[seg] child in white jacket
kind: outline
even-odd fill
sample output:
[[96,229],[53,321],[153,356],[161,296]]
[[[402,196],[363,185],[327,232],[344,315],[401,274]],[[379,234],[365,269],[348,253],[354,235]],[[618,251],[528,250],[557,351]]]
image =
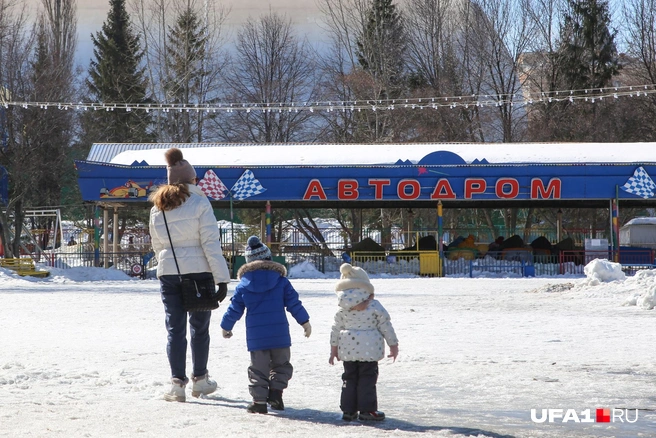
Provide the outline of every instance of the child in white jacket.
[[398,354],[398,341],[388,313],[385,309],[374,297],[374,288],[364,270],[346,263],[340,267],[341,276],[335,287],[339,306],[331,332],[331,352],[329,363],[333,365],[335,359],[343,361],[344,368],[340,407],[343,413],[342,420],[351,421],[357,418],[361,420],[383,420],[386,415],[378,410],[376,388],[378,373],[378,361],[384,358],[384,345],[386,341],[390,348],[389,356],[395,360]]

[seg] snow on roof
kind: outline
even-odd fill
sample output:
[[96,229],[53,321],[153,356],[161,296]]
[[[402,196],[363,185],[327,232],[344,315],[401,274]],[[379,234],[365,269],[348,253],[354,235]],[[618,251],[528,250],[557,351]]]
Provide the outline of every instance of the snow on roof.
[[636,217],[638,218],[634,218],[627,222],[624,226],[633,225],[656,225],[656,217]]
[[280,165],[357,165],[396,164],[399,160],[415,164],[431,152],[444,151],[459,155],[467,164],[484,160],[492,164],[535,163],[553,164],[558,163],[656,163],[656,145],[652,143],[420,143],[398,144],[262,144],[196,143],[176,144],[172,143],[146,144],[117,144],[95,143],[86,160],[125,165],[144,161],[150,166],[165,165],[163,150],[173,147],[183,149],[184,156],[193,165],[205,164],[215,166]]

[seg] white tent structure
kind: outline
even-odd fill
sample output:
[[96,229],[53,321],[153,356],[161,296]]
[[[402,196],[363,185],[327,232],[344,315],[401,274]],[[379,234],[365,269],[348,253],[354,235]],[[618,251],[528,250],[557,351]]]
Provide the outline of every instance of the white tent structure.
[[620,228],[620,241],[621,245],[627,246],[647,248],[656,249],[656,217],[640,217],[632,219]]

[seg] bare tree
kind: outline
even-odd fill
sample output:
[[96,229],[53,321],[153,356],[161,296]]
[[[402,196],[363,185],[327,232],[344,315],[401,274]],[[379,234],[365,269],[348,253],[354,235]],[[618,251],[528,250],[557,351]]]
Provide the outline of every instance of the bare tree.
[[[629,0],[624,5],[623,14],[626,25],[625,26],[627,54],[629,59],[625,66],[623,80],[629,85],[656,84],[656,0]],[[626,110],[631,110],[632,119],[636,122],[632,131],[637,134],[637,141],[654,141],[656,133],[652,122],[656,116],[656,99],[653,95],[633,101]]]
[[[471,58],[466,52],[470,49],[464,42],[464,35],[462,11],[465,10],[462,0],[408,0],[405,10],[407,37],[407,61],[410,71],[409,86],[413,96],[449,97],[466,95],[470,92],[466,87],[468,74],[463,60]],[[440,106],[431,111],[416,111],[412,113],[413,141],[473,141],[477,139],[472,134],[474,129],[473,110],[462,106]]]
[[468,11],[466,24],[470,35],[473,39],[472,66],[480,65],[475,70],[482,72],[480,93],[490,98],[483,100],[482,104],[489,105],[489,101],[496,110],[494,116],[486,125],[487,140],[507,142],[519,141],[523,137],[526,111],[523,105],[522,86],[519,75],[519,62],[530,46],[530,37],[533,31],[531,23],[521,1],[499,0],[476,0]]
[[533,30],[533,35],[528,52],[521,59],[520,67],[523,80],[523,91],[525,99],[533,103],[527,107],[529,136],[534,141],[551,140],[551,127],[557,124],[563,113],[561,105],[554,101],[549,101],[548,97],[559,90],[558,47],[558,38],[560,30],[560,22],[559,17],[564,9],[564,0],[525,0],[524,6]]
[[[33,167],[29,164],[34,152],[29,143],[25,129],[26,117],[26,108],[10,105],[1,105],[3,101],[28,101],[31,89],[29,77],[29,59],[34,40],[34,34],[30,31],[25,6],[16,1],[8,0],[0,0],[0,73],[0,131],[2,135],[2,142],[0,150],[0,164],[7,170],[10,190],[8,204],[0,216],[5,254],[10,257],[18,255],[23,221],[23,203],[26,195],[31,189],[34,180]],[[13,240],[11,237],[13,227]]]
[[[325,100],[340,102],[366,102],[374,106],[387,106],[405,91],[405,59],[403,55],[405,44],[405,34],[402,13],[391,0],[320,0],[319,7],[324,16],[324,21],[331,44],[319,62],[325,77],[322,91]],[[357,110],[325,114],[326,137],[349,142],[398,141],[404,136],[401,127],[403,119],[398,109],[394,115],[387,111],[364,111]]]
[[[365,101],[374,104],[382,103],[387,106],[404,93],[406,88],[404,47],[407,42],[402,14],[390,0],[321,0],[318,4],[322,12],[331,43],[328,53],[321,60],[321,66],[325,74],[322,91],[328,100],[343,101]],[[399,141],[408,137],[407,118],[401,108],[391,111],[348,111],[325,114],[327,137],[342,142],[356,142],[363,143]],[[379,209],[383,244],[390,245],[392,218],[398,216],[394,211]],[[351,218],[353,229],[344,231],[354,236],[359,234],[359,212],[351,209],[350,214],[339,215]],[[343,228],[346,223],[341,219]]]
[[223,92],[220,78],[227,59],[225,50],[224,23],[231,11],[206,0],[131,0],[131,6],[144,44],[146,69],[149,77],[149,92],[159,104],[183,104],[193,106],[194,110],[158,112],[156,121],[161,141],[201,142],[216,138],[215,126],[207,121],[218,116],[203,109],[206,105],[216,103]]
[[[296,36],[293,32],[290,20],[272,12],[256,20],[248,20],[238,32],[235,47],[236,54],[233,58],[225,78],[225,83],[229,100],[253,106],[250,110],[228,113],[227,120],[218,122],[216,128],[221,132],[222,138],[230,141],[263,143],[313,140],[310,124],[315,115],[304,104],[316,100],[316,74],[313,54],[307,42]],[[298,110],[291,108],[280,108],[277,103],[286,103],[299,106]]]
[[628,53],[639,61],[639,68],[632,72],[633,75],[640,78],[641,82],[651,84],[656,83],[656,0],[628,0],[624,6],[623,12],[627,27],[626,33],[627,41],[626,45]]
[[450,79],[447,72],[457,61],[452,35],[456,32],[457,22],[455,0],[409,0],[405,12],[407,27],[408,64],[412,67],[413,72],[420,77],[420,81],[437,91],[450,88]]
[[[30,100],[37,102],[69,102],[75,99],[76,91],[75,87],[76,79],[74,65],[74,57],[76,45],[76,0],[42,0],[42,6],[35,29],[36,37],[36,47],[31,62],[30,77]],[[30,173],[33,177],[32,189],[26,194],[25,201],[30,207],[61,205],[63,186],[74,184],[70,177],[72,164],[71,147],[73,143],[75,124],[75,116],[73,112],[59,109],[55,104],[44,108],[31,107],[25,110],[25,144],[33,151],[32,158],[29,162],[33,169]],[[34,227],[46,231],[39,235],[41,248],[47,247],[50,231],[54,225],[52,218],[34,218]]]
[[[318,66],[323,73],[323,77],[321,93],[323,100],[341,102],[351,102],[357,99],[355,91],[352,84],[353,80],[351,75],[358,66],[358,60],[356,52],[356,40],[359,30],[363,29],[369,4],[369,0],[319,0],[317,4],[323,15],[325,28],[329,42],[327,49],[319,59]],[[322,138],[332,141],[342,143],[355,142],[356,111],[334,111],[323,114],[324,129],[322,133]]]
[[[330,43],[319,64],[324,74],[322,89],[324,100],[340,102],[364,102],[385,108],[406,92],[406,75],[404,50],[406,38],[402,13],[391,0],[320,0],[318,5],[324,16],[324,23]],[[400,141],[407,137],[406,119],[402,109],[397,108],[393,111],[349,110],[324,114],[325,130],[324,138],[330,138],[340,142],[358,142],[363,143]]]

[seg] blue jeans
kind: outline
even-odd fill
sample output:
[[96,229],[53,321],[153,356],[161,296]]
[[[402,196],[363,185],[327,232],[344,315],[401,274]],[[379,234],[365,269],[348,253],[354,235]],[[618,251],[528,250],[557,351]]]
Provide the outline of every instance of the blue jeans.
[[[161,297],[164,305],[166,317],[166,326],[168,334],[167,341],[167,354],[173,378],[186,379],[186,366],[187,338],[186,334],[187,322],[187,313],[182,306],[182,297],[181,282],[178,275],[164,275],[159,278],[161,289]],[[194,376],[204,376],[207,372],[207,368],[210,340],[209,330],[211,315],[211,311],[204,312],[189,312],[189,320],[191,339],[191,347],[193,370]],[[210,273],[189,274],[196,279],[200,279],[213,275]]]

